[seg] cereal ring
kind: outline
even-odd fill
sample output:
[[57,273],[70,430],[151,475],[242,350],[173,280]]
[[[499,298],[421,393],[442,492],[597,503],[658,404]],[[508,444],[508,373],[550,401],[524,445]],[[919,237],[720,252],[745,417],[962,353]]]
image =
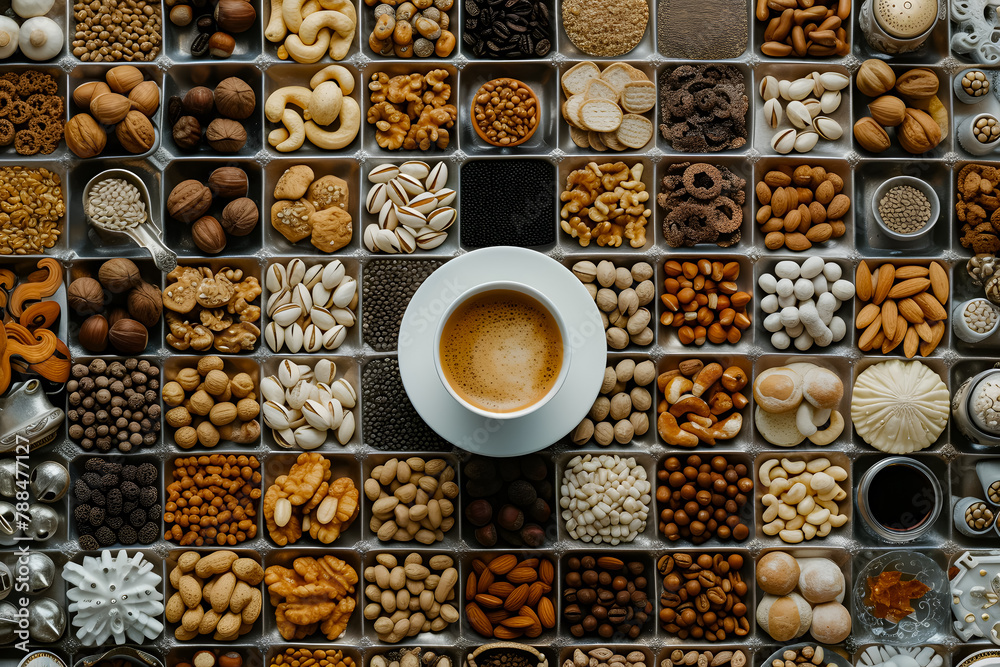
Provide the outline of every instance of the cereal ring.
[[42,145],[39,152],[41,154],[48,155],[54,152],[58,147],[59,143],[59,139],[55,137],[48,137]]
[[742,222],[743,213],[742,208],[738,206],[729,197],[717,197],[714,202],[714,207],[718,215],[712,218],[711,222],[715,229],[721,233],[728,234],[738,230]]
[[[698,163],[687,168],[683,175],[683,183],[686,190],[690,195],[698,199],[712,199],[720,194],[722,187],[722,175],[716,167],[703,163]],[[702,184],[705,180],[709,181],[710,185]],[[733,231],[731,230],[719,230],[723,231]]]
[[44,106],[48,99],[48,96],[37,93],[27,96],[26,102],[30,109],[38,113],[44,113],[43,110]]
[[58,92],[58,85],[55,79],[47,73],[39,72],[38,75],[38,79],[36,84],[37,88],[37,92],[47,95],[56,95]]
[[65,109],[64,102],[62,98],[56,95],[49,95],[43,107],[42,112],[54,117],[60,118],[64,115]]
[[14,125],[20,125],[27,122],[32,115],[31,111],[24,100],[18,99],[12,102],[10,110],[8,114],[8,118]]
[[7,81],[11,83],[16,87],[20,79],[20,75],[14,72],[8,72],[0,75],[0,80]]
[[741,231],[738,229],[732,233],[720,234],[718,239],[716,240],[716,244],[720,247],[730,247],[736,245],[741,239]]
[[15,129],[12,123],[6,119],[0,119],[0,146],[5,146],[9,145],[14,141]]
[[6,93],[9,97],[13,97],[16,93],[17,89],[16,85],[8,80],[0,78],[0,93]]
[[40,148],[39,142],[36,134],[29,130],[19,130],[15,136],[15,149],[18,154],[23,155],[33,155],[38,153]]
[[12,108],[14,98],[8,94],[0,90],[0,118],[6,118],[9,114]]
[[49,115],[38,115],[30,118],[28,125],[28,129],[36,134],[41,139],[47,137],[52,131],[55,124]]

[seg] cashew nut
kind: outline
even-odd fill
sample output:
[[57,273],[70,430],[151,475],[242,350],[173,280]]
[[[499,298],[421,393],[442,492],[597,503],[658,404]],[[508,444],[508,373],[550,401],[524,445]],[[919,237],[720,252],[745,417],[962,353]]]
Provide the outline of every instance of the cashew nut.
[[266,39],[271,42],[279,42],[284,39],[287,34],[287,28],[282,17],[282,0],[271,0],[270,19],[264,33]]
[[808,493],[808,490],[804,484],[800,483],[794,483],[781,499],[783,502],[795,505],[805,498]]
[[813,475],[809,486],[820,495],[836,486],[835,480],[829,475],[824,472],[818,472]]
[[762,463],[758,471],[758,476],[759,480],[763,486],[768,487],[771,483],[771,479],[770,475],[773,468],[779,464],[779,460],[775,458],[774,459],[770,459]]
[[353,42],[355,33],[353,28],[345,33],[339,32],[335,32],[332,37],[330,42],[329,53],[331,59],[338,61],[343,60],[347,55]]
[[792,485],[785,479],[780,477],[776,479],[772,478],[772,481],[769,487],[769,493],[779,496],[787,490]]
[[[298,63],[307,64],[318,62],[328,52],[332,35],[330,29],[324,28],[319,33],[314,43],[307,46],[297,34],[290,34],[284,42],[283,47],[288,55]],[[279,48],[279,58],[281,56]]]
[[292,102],[304,110],[308,110],[312,96],[312,91],[302,86],[286,86],[276,90],[267,98],[264,109],[266,118],[272,122],[277,122],[282,119],[285,108]]
[[331,80],[335,80],[339,85],[343,94],[346,96],[351,94],[355,86],[355,81],[354,77],[349,70],[340,65],[330,65],[315,73],[310,80],[309,84],[312,89],[317,88],[321,83]]
[[707,390],[721,378],[724,370],[721,364],[713,362],[707,365],[695,376],[693,386],[693,392],[695,396],[699,396]]
[[839,466],[832,466],[823,471],[830,476],[836,481],[845,481],[848,476],[847,472],[843,467]]
[[767,535],[771,536],[779,534],[779,532],[784,530],[785,522],[779,518],[762,526],[762,532]]
[[796,510],[798,514],[806,516],[810,515],[816,507],[816,502],[813,496],[808,496],[798,503]]
[[805,523],[801,529],[803,533],[804,539],[809,540],[813,539],[817,533],[817,527],[809,523]]
[[279,127],[271,131],[268,135],[268,142],[270,146],[275,146],[283,142],[290,136],[288,130],[283,127]]
[[817,527],[817,536],[824,537],[830,533],[832,529],[832,525],[829,521]]
[[782,458],[780,461],[780,465],[789,473],[795,475],[799,475],[806,470],[806,462],[801,460],[793,461],[787,458]]
[[821,472],[827,469],[831,464],[828,458],[823,457],[819,457],[808,462],[806,466],[806,471],[813,473]]
[[361,112],[359,105],[353,98],[344,96],[343,105],[339,117],[341,126],[335,131],[324,130],[311,120],[305,122],[305,131],[307,139],[320,149],[331,150],[342,149],[351,143],[357,135],[360,128]]
[[347,16],[337,11],[326,10],[316,12],[303,19],[298,31],[299,38],[306,44],[313,44],[322,29],[328,28],[335,32],[345,34],[349,33],[353,34],[354,24]]
[[697,435],[679,427],[675,417],[667,411],[659,414],[657,421],[657,429],[660,435],[668,445],[692,448],[699,444],[699,439]]
[[769,523],[777,518],[779,509],[779,501],[775,495],[768,493],[763,496],[761,500],[762,503],[766,508],[763,513],[762,517],[763,521]]
[[323,126],[329,125],[335,121],[342,110],[343,94],[337,82],[327,81],[322,83],[313,90],[307,111],[306,117]]
[[325,9],[339,12],[347,16],[356,27],[357,21],[357,13],[353,3],[348,0],[319,0],[319,4]]
[[806,516],[806,522],[817,526],[821,525],[829,520],[831,516],[831,512],[828,509],[822,508],[813,512]]
[[305,4],[303,4],[301,12],[303,20],[310,15],[323,9],[318,0],[306,0]]
[[794,520],[798,514],[795,507],[780,501],[777,507],[778,517],[787,522]]
[[813,420],[813,406],[804,400],[797,408],[795,420],[796,422],[796,427],[802,435],[807,437],[816,433],[818,429]]
[[680,396],[692,390],[694,384],[684,376],[675,376],[669,380],[664,389],[664,399],[671,405],[677,402],[680,398]]
[[841,434],[844,428],[844,419],[839,411],[832,411],[830,418],[830,425],[824,430],[811,435],[808,439],[814,444],[820,446],[828,445],[835,441]]
[[834,527],[840,527],[844,525],[847,521],[847,516],[844,514],[838,514],[834,515],[832,513],[829,519],[829,523]]
[[796,515],[793,519],[786,521],[786,530],[799,530],[806,522],[804,517],[800,515]]
[[799,543],[803,541],[804,537],[803,531],[795,529],[797,530],[783,530],[778,533],[781,540],[787,543]]
[[281,121],[285,127],[288,133],[288,138],[273,147],[280,152],[290,152],[298,149],[303,145],[305,137],[305,131],[304,122],[301,116],[295,110],[286,108],[281,117]]
[[302,22],[302,7],[305,0],[281,0],[280,6],[281,8],[281,16],[286,28],[292,32],[298,32]]

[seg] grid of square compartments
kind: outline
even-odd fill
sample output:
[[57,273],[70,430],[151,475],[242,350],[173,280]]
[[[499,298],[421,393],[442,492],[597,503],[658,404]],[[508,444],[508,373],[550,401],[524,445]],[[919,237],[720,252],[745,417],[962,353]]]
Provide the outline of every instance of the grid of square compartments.
[[[402,258],[406,262],[442,261],[471,248],[460,245],[463,214],[476,206],[462,197],[463,167],[472,161],[529,158],[546,162],[555,182],[551,192],[537,193],[531,185],[509,195],[516,203],[526,194],[552,198],[552,243],[537,248],[571,267],[576,261],[610,259],[623,266],[645,260],[654,265],[657,296],[663,292],[664,260],[710,258],[741,263],[740,285],[761,299],[757,278],[781,259],[803,259],[799,254],[766,251],[754,218],[753,184],[777,164],[817,164],[841,176],[852,202],[845,236],[813,250],[853,275],[860,257],[871,265],[913,256],[915,262],[944,261],[952,279],[949,307],[977,293],[964,274],[965,253],[959,244],[953,204],[956,172],[974,159],[956,140],[957,128],[979,110],[958,100],[951,85],[957,73],[943,64],[954,27],[943,14],[924,49],[890,60],[897,73],[911,66],[929,66],[942,80],[940,95],[950,115],[951,129],[939,147],[916,162],[895,148],[877,157],[863,151],[848,131],[865,111],[866,100],[850,85],[835,116],[845,130],[844,137],[806,155],[776,156],[756,89],[764,76],[793,77],[816,71],[850,72],[851,60],[829,59],[807,62],[759,56],[764,31],[748,2],[749,41],[742,55],[730,61],[743,73],[749,102],[747,146],[711,156],[673,152],[657,130],[647,147],[614,155],[576,147],[561,116],[559,74],[586,57],[573,46],[560,26],[561,0],[549,0],[554,58],[496,61],[472,58],[460,38],[452,58],[404,61],[377,57],[367,46],[372,12],[359,2],[359,28],[345,64],[357,81],[353,94],[365,113],[370,106],[365,85],[372,74],[447,69],[459,118],[447,151],[389,152],[378,148],[371,126],[363,122],[357,139],[344,150],[327,154],[313,148],[282,155],[267,147],[266,134],[276,126],[263,117],[263,99],[280,85],[306,85],[311,74],[329,62],[305,65],[276,61],[276,46],[262,38],[271,5],[254,0],[258,21],[238,38],[233,57],[223,62],[193,59],[187,52],[194,32],[165,22],[164,60],[141,67],[161,88],[155,147],[147,155],[76,160],[63,145],[52,155],[23,158],[0,148],[0,165],[23,164],[51,169],[62,177],[69,213],[57,253],[65,262],[67,280],[78,270],[93,271],[102,259],[125,256],[135,259],[147,280],[163,287],[164,279],[136,247],[103,245],[89,230],[80,205],[85,184],[103,169],[120,166],[140,174],[150,191],[153,223],[185,264],[235,266],[261,279],[269,264],[303,256],[308,265],[324,260],[309,244],[289,244],[266,223],[228,248],[227,259],[202,260],[184,228],[169,223],[164,200],[175,184],[188,177],[204,177],[219,165],[239,165],[249,176],[250,194],[266,217],[272,203],[274,183],[287,166],[309,161],[318,175],[333,174],[348,180],[355,237],[349,246],[335,255],[363,286],[368,266],[385,259],[364,249],[361,230],[376,218],[364,210],[367,172],[375,165],[412,159],[446,161],[452,171],[448,186],[458,191],[458,220],[448,241],[437,249]],[[560,232],[558,197],[569,172],[589,163],[620,160],[642,164],[652,212],[643,249],[584,247]],[[705,246],[674,251],[666,246],[661,229],[666,211],[652,203],[668,166],[688,160],[724,165],[747,181],[741,243],[728,249]],[[653,359],[661,372],[690,357],[743,364],[752,382],[757,373],[790,360],[813,359],[836,370],[846,380],[842,411],[849,407],[854,377],[879,357],[854,360],[857,336],[852,326],[839,346],[795,355],[772,349],[755,305],[752,327],[738,345],[682,347],[671,331],[657,324],[663,308],[658,297],[654,302],[655,344],[610,353],[609,365],[624,358]],[[165,101],[197,84],[211,85],[230,75],[248,81],[258,97],[257,111],[247,122],[248,145],[236,156],[178,150],[166,126]],[[363,501],[358,519],[338,541],[326,547],[304,538],[292,548],[276,550],[260,520],[257,537],[238,546],[265,565],[286,563],[297,555],[332,553],[359,569],[379,552],[456,553],[462,583],[476,553],[501,551],[480,549],[464,519],[466,454],[443,445],[436,453],[398,452],[397,456],[441,456],[456,465],[461,487],[457,524],[440,544],[412,549],[401,543],[378,544],[368,528],[372,503]],[[515,149],[492,149],[477,139],[468,122],[472,97],[483,82],[501,75],[518,77],[540,95],[542,126],[528,144]],[[345,448],[329,443],[317,450],[333,460],[334,473],[351,477],[359,487],[373,467],[394,454],[379,450],[379,433],[366,433],[362,416],[375,402],[362,389],[362,377],[372,361],[395,357],[395,351],[375,352],[360,333],[365,304],[360,300],[357,323],[332,358],[359,392],[358,429]],[[903,248],[878,234],[872,210],[873,191],[887,177],[906,174],[927,179],[941,198],[942,218],[925,244]],[[969,444],[952,424],[930,448],[914,456],[938,474],[945,497],[979,494],[974,465],[989,458],[990,450]],[[667,542],[657,531],[658,504],[654,500],[645,530],[633,544],[598,549],[641,559],[650,574],[649,596],[657,610],[662,583],[654,573],[659,557],[676,549],[744,554],[751,610],[760,596],[753,583],[753,552],[743,546],[711,541],[702,547]],[[615,453],[636,458],[652,480],[666,456],[686,456],[689,451],[668,447],[652,429],[626,446],[574,448],[566,439],[550,449],[556,490],[567,462],[580,453]],[[1000,346],[966,345],[949,330],[927,363],[952,390],[1000,357]],[[849,506],[849,525],[825,539],[791,550],[798,555],[828,555],[852,575],[885,546],[868,534]],[[950,512],[942,512],[931,532],[913,546],[945,567],[964,549],[989,549],[993,538],[970,539],[954,529]],[[741,435],[724,445],[694,451],[703,456],[721,453],[756,472],[762,460],[789,453],[769,446],[752,426],[752,396]],[[848,469],[853,482],[880,457],[849,428],[831,447],[804,446],[794,453],[805,457],[828,456]],[[618,61],[632,63],[654,80],[686,61],[665,59],[656,40],[660,26],[655,4],[650,1],[649,24],[637,49],[617,59],[597,59],[602,66]],[[231,645],[244,654],[246,667],[260,667],[288,645],[277,635],[272,608],[267,602],[261,619],[246,640]],[[296,453],[279,448],[268,430],[250,447],[223,443],[216,453],[258,456],[265,489],[292,461]],[[357,610],[345,634],[333,643],[310,638],[308,647],[338,647],[365,667],[372,656],[394,648],[370,645],[371,626]],[[419,635],[405,643],[438,649],[459,665],[461,649],[481,643],[464,618],[440,635]],[[67,72],[54,64],[13,63],[12,70],[41,69],[55,76],[69,116],[75,112],[68,97],[78,82],[97,76],[107,66],[78,64]],[[557,515],[545,525],[551,539],[536,553],[556,561],[556,581],[561,581],[567,556],[590,547],[570,539]],[[650,667],[678,648],[733,648],[737,645],[707,646],[668,638],[652,617],[642,639]],[[128,455],[127,461],[158,461],[162,495],[176,457],[190,454],[174,445],[165,424],[159,445]],[[551,664],[565,660],[576,646],[593,646],[596,640],[571,638],[559,613],[557,628],[537,640]],[[175,355],[165,344],[163,323],[150,331],[150,342],[142,357],[158,364],[167,379],[195,355]],[[260,343],[257,354],[226,358],[231,367],[249,372],[255,380],[274,373],[280,358]],[[81,561],[69,523],[42,547],[60,567],[69,559]],[[88,455],[68,441],[63,427],[57,445],[39,454],[67,464],[75,473]],[[761,533],[760,488],[742,512],[758,547],[779,548],[780,542]],[[163,540],[141,551],[167,579],[178,548]],[[986,642],[955,648],[946,628],[932,643],[950,667]],[[861,35],[856,2],[848,29],[854,58],[880,57]],[[749,652],[753,667],[765,667],[774,647],[751,618],[751,637],[761,641]],[[166,667],[188,660],[201,643],[163,642]],[[61,322],[75,360],[91,359],[76,341],[80,320],[71,314]],[[53,15],[73,31],[73,12],[58,4]],[[76,657],[87,655],[65,633],[61,646]],[[465,2],[451,9],[453,26],[464,25]],[[65,604],[65,587],[61,579],[48,595]],[[840,315],[853,322],[857,303],[844,303]],[[73,511],[69,497],[56,505],[67,518]],[[659,104],[645,115],[657,126],[660,116]],[[16,260],[18,274],[30,271],[30,260]],[[871,639],[859,631],[857,657]],[[324,355],[289,355],[304,364]],[[650,423],[660,398],[654,384]],[[849,609],[860,603],[848,594]]]

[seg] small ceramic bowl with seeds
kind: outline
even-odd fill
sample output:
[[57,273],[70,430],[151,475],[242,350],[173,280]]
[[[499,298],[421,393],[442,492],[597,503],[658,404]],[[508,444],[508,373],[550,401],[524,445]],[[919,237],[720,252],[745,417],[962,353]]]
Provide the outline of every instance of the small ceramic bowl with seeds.
[[880,233],[886,237],[898,241],[913,241],[926,237],[931,231],[940,216],[940,202],[938,196],[930,184],[918,178],[907,176],[899,176],[888,179],[876,188],[870,204],[870,209],[878,225]]
[[954,92],[958,101],[965,104],[976,104],[986,99],[992,87],[989,77],[982,69],[967,69],[954,79]]
[[993,114],[987,113],[980,113],[961,123],[958,127],[958,138],[960,146],[967,152],[976,156],[982,156],[994,152],[1000,145],[1000,118]]
[[997,506],[986,502],[981,499],[972,497],[963,497],[956,502],[953,512],[953,522],[956,529],[964,535],[971,537],[981,537],[990,532],[994,527],[998,510]]

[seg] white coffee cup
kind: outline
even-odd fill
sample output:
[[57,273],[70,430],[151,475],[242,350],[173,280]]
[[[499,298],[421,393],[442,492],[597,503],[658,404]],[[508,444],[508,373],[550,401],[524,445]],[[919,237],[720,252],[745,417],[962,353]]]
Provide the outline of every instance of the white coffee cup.
[[[462,293],[448,306],[439,319],[434,336],[434,364],[438,379],[449,393],[457,402],[468,410],[484,417],[501,420],[516,419],[533,413],[545,406],[559,391],[567,377],[571,361],[572,350],[569,344],[569,332],[565,321],[559,310],[551,300],[538,290],[526,284],[512,281],[494,281],[471,288]],[[445,325],[458,308],[471,298],[491,291],[508,291],[520,293],[539,303],[554,319],[561,337],[563,348],[562,361],[558,376],[550,389],[543,397],[531,404],[515,411],[492,411],[473,404],[462,397],[453,387],[446,377],[441,361],[440,347]]]

